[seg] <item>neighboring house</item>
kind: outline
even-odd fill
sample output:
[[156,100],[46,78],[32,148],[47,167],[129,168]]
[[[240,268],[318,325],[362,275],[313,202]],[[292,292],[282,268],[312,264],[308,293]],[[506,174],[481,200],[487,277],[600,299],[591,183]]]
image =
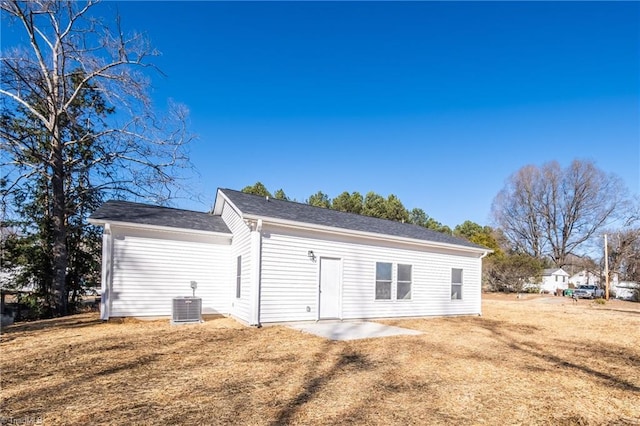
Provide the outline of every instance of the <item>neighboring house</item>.
[[569,281],[569,274],[562,269],[558,268],[552,268],[548,269],[544,269],[542,274],[540,286],[540,292],[547,292],[553,294],[555,293],[557,289],[567,289]]
[[15,278],[16,272],[12,269],[8,269],[4,267],[0,269],[0,288],[10,288]]
[[25,296],[35,291],[34,285],[30,283],[24,286],[18,286],[15,282],[17,275],[22,271],[22,267],[10,268],[12,269],[4,268],[0,269],[0,325],[5,326],[13,324],[14,320],[21,320],[21,308],[17,301],[19,296]]
[[574,285],[575,288],[581,285],[595,285],[599,286],[600,282],[600,276],[595,274],[592,272],[585,270],[583,270],[569,277],[569,283]]
[[[569,284],[577,288],[579,285],[595,285],[602,289],[605,289],[605,280],[601,278],[601,276],[589,271],[583,270],[569,277]],[[619,282],[619,275],[615,272],[611,272],[609,285],[612,290],[616,291],[616,298],[628,298],[628,296],[618,297],[617,294],[616,287],[621,286],[621,295],[629,294],[626,285],[630,283],[633,289],[633,283],[627,282]]]
[[[580,285],[596,285],[600,287],[604,287],[605,283],[601,276],[587,270],[583,270],[569,277],[569,283],[574,285],[576,287]],[[617,272],[610,272],[610,285],[615,286],[619,280]]]
[[367,318],[481,314],[481,260],[490,250],[462,239],[414,225],[379,219],[219,188],[211,214],[118,201],[108,201],[91,216],[90,223],[104,226],[103,250],[101,318],[136,316],[170,316],[173,297],[191,295],[190,282],[197,281],[196,295],[202,298],[203,313],[225,314],[252,325],[277,322]]
[[612,290],[613,290],[617,299],[627,300],[632,301],[640,301],[640,284],[636,282],[630,281],[618,281],[612,286]]

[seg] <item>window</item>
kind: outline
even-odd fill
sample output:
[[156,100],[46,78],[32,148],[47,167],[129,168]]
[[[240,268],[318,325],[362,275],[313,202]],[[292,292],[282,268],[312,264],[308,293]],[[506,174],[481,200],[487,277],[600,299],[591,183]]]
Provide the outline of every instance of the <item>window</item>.
[[380,262],[376,262],[375,300],[411,300],[412,294],[412,265],[408,265]]
[[452,268],[451,279],[451,299],[454,300],[458,299],[462,299],[463,269]]
[[377,300],[390,300],[392,292],[391,293],[392,277],[392,264],[388,263],[376,262],[376,275],[375,298]]
[[236,283],[236,298],[240,298],[241,296],[241,280],[242,260],[242,256],[238,256],[237,258],[237,262]]
[[397,275],[397,300],[407,300],[411,299],[412,268],[412,266],[408,265],[398,264]]

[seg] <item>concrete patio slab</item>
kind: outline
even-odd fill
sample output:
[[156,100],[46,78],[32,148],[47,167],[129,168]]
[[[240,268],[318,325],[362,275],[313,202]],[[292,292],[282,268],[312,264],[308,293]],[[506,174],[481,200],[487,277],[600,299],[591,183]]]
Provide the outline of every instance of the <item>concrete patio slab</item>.
[[422,334],[420,331],[370,322],[358,321],[334,321],[324,322],[315,323],[293,324],[288,325],[288,327],[312,334],[332,340],[352,340],[403,335],[417,335]]

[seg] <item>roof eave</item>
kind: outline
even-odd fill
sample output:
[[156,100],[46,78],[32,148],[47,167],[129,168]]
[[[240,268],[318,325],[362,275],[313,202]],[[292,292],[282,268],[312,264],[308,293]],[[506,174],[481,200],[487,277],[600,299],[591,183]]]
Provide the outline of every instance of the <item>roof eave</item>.
[[173,227],[157,225],[145,224],[131,222],[89,218],[88,222],[93,225],[98,226],[103,226],[106,224],[113,226],[130,227],[166,232],[176,232],[192,234],[197,234],[222,237],[228,238],[232,238],[232,234],[223,232],[201,230],[177,227]]
[[345,234],[367,238],[386,241],[397,242],[444,249],[468,252],[482,255],[485,254],[493,253],[493,250],[453,244],[419,239],[382,234],[371,232],[360,231],[343,228],[312,224],[305,222],[301,222],[250,214],[244,214],[243,218],[249,220],[256,220],[261,219],[265,225],[269,223],[286,227],[301,229],[308,229],[335,234]]
[[[230,205],[233,210],[242,218],[245,218],[242,212],[230,199],[223,191],[222,189],[218,188],[216,199],[211,213],[214,215],[220,216],[222,215],[222,211],[224,207],[224,202]],[[218,195],[222,197],[222,201],[220,203]]]

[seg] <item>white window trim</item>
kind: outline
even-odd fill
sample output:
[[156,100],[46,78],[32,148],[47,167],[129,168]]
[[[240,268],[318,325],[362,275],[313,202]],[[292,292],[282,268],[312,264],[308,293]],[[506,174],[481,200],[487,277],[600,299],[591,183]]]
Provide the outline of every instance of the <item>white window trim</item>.
[[[450,283],[450,293],[454,284],[460,286],[460,297],[454,299],[450,294],[450,300],[455,303],[459,301],[463,301],[464,299],[464,268],[455,268],[451,268]],[[461,272],[461,282],[459,283],[454,283],[453,280],[453,270],[455,269],[460,270]]]
[[[396,302],[405,303],[413,301],[414,278],[413,280],[414,272],[414,268],[413,264],[405,263],[396,264],[395,284],[395,290],[394,294]],[[407,299],[398,299],[398,294],[397,285],[399,281],[398,279],[399,265],[409,266],[411,271],[411,280],[407,282],[410,283],[410,297]],[[408,281],[403,281],[404,283]]]
[[236,280],[235,299],[237,300],[242,298],[242,255],[240,255],[236,257]]
[[[374,281],[373,279],[374,287],[373,296],[375,302],[384,303],[394,302],[393,294],[394,286],[394,279],[393,281],[394,273],[394,263],[386,261],[375,261],[374,264]],[[378,281],[389,281],[387,280],[378,280],[377,273],[377,263],[391,264],[391,277],[390,284],[390,297],[387,299],[378,299],[376,291]]]
[[[414,264],[408,263],[402,263],[390,261],[375,261],[373,271],[373,285],[374,283],[373,299],[375,303],[409,303],[413,301],[415,280],[414,279]],[[376,272],[378,263],[382,263],[391,264],[391,297],[388,299],[377,299],[376,294],[377,274]],[[411,281],[409,281],[411,285],[410,293],[411,297],[408,299],[397,299],[398,269],[398,265],[405,265],[411,267]]]

